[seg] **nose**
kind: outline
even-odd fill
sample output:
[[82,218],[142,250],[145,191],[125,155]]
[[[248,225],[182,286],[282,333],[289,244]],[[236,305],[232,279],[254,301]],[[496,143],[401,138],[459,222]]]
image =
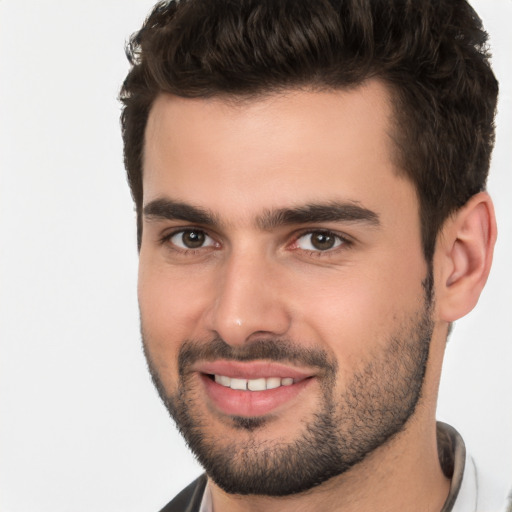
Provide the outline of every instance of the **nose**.
[[291,317],[287,309],[286,296],[282,273],[275,262],[268,261],[263,255],[257,255],[240,254],[231,256],[228,260],[224,262],[222,270],[217,274],[214,296],[211,306],[206,314],[208,328],[230,345],[241,345],[247,343],[252,339],[260,338],[264,336],[284,336],[289,329],[291,321]]

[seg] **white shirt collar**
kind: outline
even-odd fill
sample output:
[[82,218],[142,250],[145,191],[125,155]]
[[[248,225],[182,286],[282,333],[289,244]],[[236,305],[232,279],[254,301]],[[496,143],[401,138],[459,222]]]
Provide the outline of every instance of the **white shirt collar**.
[[203,496],[199,510],[199,512],[213,512],[213,507],[212,503],[211,490],[210,485],[208,480],[204,491]]
[[458,495],[451,511],[452,512],[477,512],[478,487],[477,482],[476,468],[473,460],[470,456],[466,456],[464,471],[461,486]]

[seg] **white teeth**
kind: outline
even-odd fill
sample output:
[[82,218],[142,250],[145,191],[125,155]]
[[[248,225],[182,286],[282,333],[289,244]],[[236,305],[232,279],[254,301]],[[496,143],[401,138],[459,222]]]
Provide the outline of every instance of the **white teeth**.
[[231,378],[231,382],[230,385],[231,389],[238,390],[246,390],[247,388],[247,379],[243,379]]
[[266,380],[265,378],[262,378],[258,379],[254,379],[248,380],[248,383],[247,388],[252,391],[260,391],[265,390],[267,389],[266,384]]
[[275,377],[252,379],[231,378],[226,376],[218,375],[214,375],[215,382],[225,387],[229,387],[235,390],[239,390],[262,391],[277,388],[281,386],[291,386],[294,382],[293,378],[283,378]]
[[273,389],[277,388],[281,386],[281,379],[277,377],[272,377],[274,378],[268,378],[267,381],[267,389]]
[[228,377],[220,375],[215,375],[215,382],[216,382],[226,387],[230,387],[231,379]]

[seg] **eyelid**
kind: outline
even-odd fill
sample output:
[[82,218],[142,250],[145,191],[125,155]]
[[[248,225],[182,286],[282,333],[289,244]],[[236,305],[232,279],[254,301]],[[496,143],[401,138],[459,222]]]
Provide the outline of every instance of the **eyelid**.
[[[165,232],[159,239],[161,245],[168,244],[172,245],[173,250],[178,251],[176,252],[191,253],[200,250],[220,246],[215,237],[213,236],[204,228],[191,225],[192,226],[177,226]],[[173,237],[182,233],[191,232],[189,231],[199,232],[203,233],[206,238],[210,239],[213,243],[196,248],[192,248],[182,247],[171,241]]]
[[[292,242],[288,244],[288,248],[294,250],[299,250],[305,252],[309,252],[318,256],[324,254],[337,252],[337,250],[346,249],[353,245],[354,241],[351,237],[343,233],[337,232],[331,228],[316,228],[302,229],[292,234]],[[186,253],[194,253],[201,250],[212,248],[220,248],[221,244],[215,234],[211,234],[210,230],[200,227],[192,225],[186,226],[176,226],[168,230],[159,237],[159,243],[163,245],[167,244],[171,245],[174,251]],[[339,243],[333,248],[323,250],[319,249],[301,249],[297,244],[299,239],[305,236],[314,234],[320,233],[332,236],[339,240]],[[189,231],[197,231],[202,233],[213,242],[197,248],[188,248],[182,247],[170,241],[174,236]]]
[[[353,240],[346,235],[327,228],[315,228],[309,229],[302,230],[295,235],[292,244],[292,249],[313,253],[316,255],[332,253],[342,249],[340,248],[348,248],[353,244]],[[338,239],[340,243],[331,248],[323,250],[319,249],[303,249],[297,246],[299,240],[303,237],[309,235],[317,234],[319,233],[328,235]]]

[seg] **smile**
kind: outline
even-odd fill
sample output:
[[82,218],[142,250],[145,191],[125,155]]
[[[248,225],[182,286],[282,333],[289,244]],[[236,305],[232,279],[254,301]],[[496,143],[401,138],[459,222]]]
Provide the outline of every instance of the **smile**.
[[[208,400],[217,410],[223,414],[231,416],[256,417],[274,413],[283,408],[297,403],[298,397],[316,380],[312,378],[304,378],[294,383],[294,379],[273,377],[253,379],[233,378],[217,375],[217,379],[212,375],[201,374],[201,378]],[[224,384],[217,382],[220,377],[225,377]],[[287,383],[282,385],[283,380]],[[262,389],[253,389],[257,387]]]
[[253,379],[235,378],[222,375],[214,375],[213,377],[216,383],[220,384],[220,385],[234,390],[251,391],[262,391],[276,389],[282,386],[290,386],[294,384],[294,379],[290,377],[286,377],[282,378],[278,377],[265,377]]
[[208,362],[204,361],[196,363],[191,369],[197,376],[202,384],[205,398],[209,405],[222,414],[231,416],[256,417],[276,412],[297,403],[298,396],[305,392],[316,380],[318,370],[270,361],[261,360],[245,361],[216,360]]

